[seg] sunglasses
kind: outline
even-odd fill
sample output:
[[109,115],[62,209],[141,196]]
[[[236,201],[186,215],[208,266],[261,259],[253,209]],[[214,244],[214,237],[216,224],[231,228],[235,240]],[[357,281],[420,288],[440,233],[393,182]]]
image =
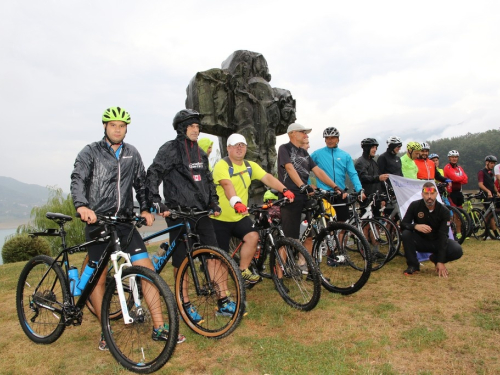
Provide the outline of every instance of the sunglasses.
[[436,192],[436,188],[432,187],[424,187],[422,190],[422,192],[427,193],[434,193]]

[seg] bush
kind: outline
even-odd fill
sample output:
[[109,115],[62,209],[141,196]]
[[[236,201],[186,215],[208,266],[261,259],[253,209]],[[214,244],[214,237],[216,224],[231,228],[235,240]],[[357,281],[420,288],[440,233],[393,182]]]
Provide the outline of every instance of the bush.
[[50,255],[51,251],[48,241],[44,238],[38,237],[32,238],[26,234],[19,234],[12,237],[5,242],[2,251],[2,256],[4,264],[22,261],[26,261],[37,255],[41,254]]
[[[58,225],[53,221],[46,218],[46,212],[60,213],[71,216],[75,219],[65,224],[65,230],[67,234],[66,239],[66,245],[69,247],[79,244],[85,241],[85,224],[80,219],[76,219],[75,215],[76,211],[74,207],[71,195],[64,195],[61,189],[53,187],[48,187],[49,191],[49,197],[47,203],[41,206],[32,208],[31,217],[29,224],[18,226],[17,233],[21,233],[40,232],[50,228],[55,229],[59,229]],[[61,237],[46,237],[51,249],[52,255],[56,255],[61,249]]]

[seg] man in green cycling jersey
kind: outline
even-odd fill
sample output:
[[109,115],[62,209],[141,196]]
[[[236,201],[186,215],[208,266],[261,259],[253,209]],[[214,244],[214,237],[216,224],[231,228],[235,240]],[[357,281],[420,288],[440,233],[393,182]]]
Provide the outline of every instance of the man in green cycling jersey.
[[[122,107],[111,107],[106,110],[102,116],[104,135],[102,140],[85,146],[76,158],[71,178],[71,193],[76,211],[80,214],[81,220],[87,223],[85,231],[86,241],[90,241],[90,233],[95,227],[97,219],[96,214],[119,216],[132,216],[134,207],[133,188],[136,193],[136,198],[141,210],[141,215],[149,226],[153,224],[154,216],[149,213],[149,206],[145,191],[145,181],[146,175],[143,163],[140,155],[134,146],[123,142],[127,132],[127,127],[131,120],[130,116]],[[155,271],[139,232],[135,228],[129,246],[123,250],[129,253],[133,264],[146,267]],[[101,322],[101,307],[105,288],[106,272],[103,272],[90,296],[98,321]],[[88,247],[89,266],[98,262],[108,243],[104,242]],[[155,314],[153,318],[155,326],[152,335],[152,340],[166,340],[168,336],[168,331],[163,321],[158,321]],[[118,224],[117,229],[121,242],[126,244],[131,228],[130,224]],[[109,350],[102,334],[99,344],[99,350]],[[186,338],[179,334],[179,342],[183,342]]]
[[418,159],[420,155],[421,148],[421,144],[417,142],[408,142],[407,147],[407,152],[402,158],[401,156],[402,172],[404,177],[413,179],[417,179],[418,168],[414,160]]

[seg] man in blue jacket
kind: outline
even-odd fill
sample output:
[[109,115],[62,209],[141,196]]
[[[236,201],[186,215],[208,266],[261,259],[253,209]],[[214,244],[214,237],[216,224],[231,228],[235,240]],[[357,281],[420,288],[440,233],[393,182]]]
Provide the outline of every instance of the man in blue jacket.
[[[351,156],[346,152],[338,148],[339,138],[339,131],[334,127],[329,127],[324,130],[323,135],[325,139],[326,147],[315,151],[311,156],[312,160],[331,178],[340,189],[344,190],[346,186],[346,173],[354,186],[356,192],[360,192],[363,189],[360,181]],[[335,206],[338,221],[345,221],[349,219],[349,211],[348,206]],[[317,187],[326,190],[332,190],[331,187],[318,180]],[[342,198],[338,198],[335,203],[346,203],[346,195],[344,194]],[[363,192],[362,199],[364,200],[365,197]]]

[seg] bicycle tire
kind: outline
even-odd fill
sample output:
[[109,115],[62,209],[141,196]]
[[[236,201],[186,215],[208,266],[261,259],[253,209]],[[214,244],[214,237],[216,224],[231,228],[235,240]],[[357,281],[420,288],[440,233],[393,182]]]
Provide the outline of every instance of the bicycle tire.
[[[124,268],[121,277],[123,285],[128,285],[128,291],[124,292],[131,295],[136,293],[140,300],[140,304],[135,303],[129,311],[129,315],[133,318],[133,322],[126,324],[123,319],[110,319],[110,311],[115,311],[119,309],[119,301],[114,296],[116,292],[116,282],[114,278],[106,288],[103,299],[101,322],[103,334],[110,351],[114,358],[126,369],[138,373],[149,373],[157,371],[170,359],[176,347],[179,329],[178,315],[174,297],[168,286],[160,276],[148,268],[136,266]],[[155,316],[166,324],[169,334],[166,341],[153,341],[152,336],[154,324],[152,316]],[[151,301],[157,309],[153,310],[146,300],[156,293],[155,300]],[[158,316],[161,309],[161,318]]]
[[[194,248],[191,253],[193,261],[193,267],[190,266],[189,258],[187,256],[177,270],[175,286],[175,297],[182,319],[194,332],[203,336],[217,339],[225,337],[232,333],[239,324],[243,316],[245,308],[245,289],[243,280],[238,267],[232,258],[223,250],[209,246],[200,246]],[[226,292],[228,296],[235,304],[235,312],[230,316],[218,315],[218,300],[220,292],[220,286],[227,277],[227,285]],[[192,305],[196,307],[198,312],[203,318],[202,322],[197,323],[187,314],[183,307],[185,293]],[[200,284],[200,290],[197,291],[193,281],[193,272],[195,272]],[[207,279],[205,269],[212,270],[212,274]],[[213,260],[212,266],[199,267]],[[185,292],[182,287],[186,282]]]
[[[466,225],[462,216],[459,210],[455,207],[450,205],[446,205],[446,206],[450,212],[450,225],[455,240],[460,244],[464,243],[466,236]],[[461,223],[460,224],[460,228],[457,227],[457,222]]]
[[[369,278],[371,273],[371,258],[369,250],[369,245],[366,239],[356,227],[346,223],[337,222],[331,223],[316,236],[313,241],[313,256],[318,264],[321,274],[322,284],[328,291],[345,295],[353,294],[359,290],[365,285]],[[322,258],[320,263],[318,254],[322,241],[328,245],[327,256]]]
[[264,229],[259,233],[261,240],[261,247],[259,257],[257,261],[257,270],[260,276],[268,279],[272,279],[272,269],[270,263],[270,254],[272,253],[274,244],[274,239],[277,239],[279,237],[277,231],[273,230],[271,234],[270,232],[271,239],[266,233]]
[[[16,297],[16,303],[17,313],[22,329],[29,339],[38,344],[49,344],[54,342],[61,336],[64,331],[66,326],[63,318],[63,314],[49,309],[42,306],[42,304],[51,307],[56,307],[62,310],[64,304],[69,302],[70,299],[68,287],[64,272],[58,263],[52,264],[54,260],[50,257],[45,255],[39,255],[29,260],[21,272],[17,286]],[[43,278],[47,271],[47,275]]]
[[371,250],[372,263],[371,266],[372,272],[381,269],[387,261],[393,250],[393,244],[389,232],[383,224],[376,220],[372,219],[362,219],[361,222],[363,234],[367,240]]
[[[276,240],[273,250],[270,255],[270,266],[273,271],[272,276],[276,289],[285,302],[293,308],[303,311],[309,311],[313,309],[319,301],[321,293],[321,283],[320,272],[313,259],[304,246],[294,239],[284,237]],[[307,275],[303,274],[297,262],[300,253],[304,257],[308,271]],[[283,278],[279,278],[277,272],[278,266],[283,271]]]
[[385,263],[387,263],[393,259],[397,255],[401,253],[401,232],[399,228],[396,223],[386,217],[375,217],[374,219],[378,221],[383,222],[385,227],[389,231],[390,237],[393,243],[392,251],[388,258]]
[[470,237],[472,230],[472,220],[469,214],[461,207],[456,207],[457,209],[461,214],[466,226],[465,236],[468,237]]
[[472,235],[477,239],[481,239],[486,240],[487,235],[488,236],[486,220],[485,219],[482,211],[478,208],[473,208],[471,214],[473,230],[472,231]]

